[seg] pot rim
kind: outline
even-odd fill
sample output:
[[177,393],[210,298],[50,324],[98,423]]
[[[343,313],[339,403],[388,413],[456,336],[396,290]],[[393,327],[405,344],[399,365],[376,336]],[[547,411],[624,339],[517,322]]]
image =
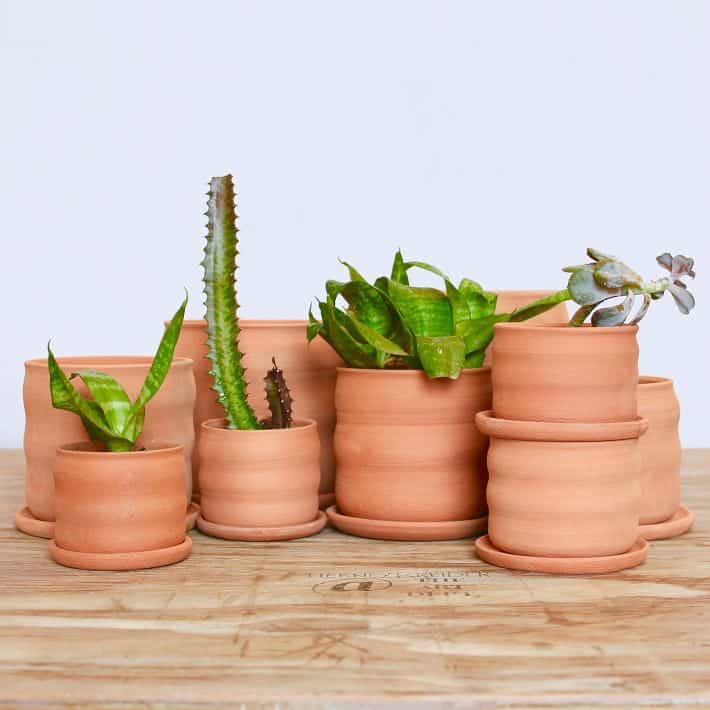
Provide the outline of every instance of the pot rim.
[[673,379],[665,377],[645,375],[641,375],[639,378],[638,385],[644,387],[644,389],[659,389],[668,387],[673,385]]
[[[240,326],[247,326],[251,328],[264,328],[277,326],[282,327],[300,328],[307,327],[308,321],[304,319],[246,319],[240,318],[239,321]],[[193,328],[206,326],[206,320],[193,319],[189,320],[185,319],[183,323],[183,327]],[[165,321],[166,325],[170,321]]]
[[80,441],[65,444],[58,446],[56,452],[66,456],[89,457],[94,456],[105,457],[103,456],[120,457],[145,457],[162,454],[168,452],[178,452],[182,455],[184,451],[184,445],[158,441],[152,442],[147,442],[152,448],[137,451],[115,452],[103,450],[92,449],[86,448],[98,445],[91,441]]
[[217,435],[231,436],[240,435],[244,436],[284,435],[307,431],[317,427],[317,423],[314,419],[304,418],[298,418],[294,420],[294,426],[284,429],[259,429],[251,430],[229,429],[219,425],[227,422],[226,418],[222,417],[208,419],[200,423],[201,430],[209,430],[213,432],[222,432]]
[[512,322],[496,323],[494,326],[494,332],[500,330],[509,330],[516,333],[529,332],[544,332],[553,333],[576,334],[591,336],[595,334],[602,335],[625,335],[638,332],[639,325],[610,326],[594,327],[588,324],[578,327],[569,326],[568,324],[547,324],[537,325],[533,323],[529,323],[524,322]]
[[[388,369],[366,368],[356,368],[344,366],[338,366],[335,371],[340,372],[358,374],[382,374],[403,376],[407,375],[412,376],[427,375],[423,369]],[[476,374],[480,375],[490,373],[491,367],[487,365],[476,368],[467,368],[462,370],[460,376],[472,376]],[[426,378],[434,381],[438,380],[447,381],[456,381],[449,378]]]
[[492,409],[476,413],[476,425],[481,433],[492,438],[510,440],[552,442],[601,442],[637,439],[645,433],[648,427],[648,420],[640,416],[630,421],[597,423],[575,422],[544,422],[502,419],[494,417]]
[[[57,363],[64,368],[74,365],[80,366],[95,365],[99,367],[110,365],[116,368],[127,369],[139,369],[151,364],[154,360],[154,356],[122,355],[98,355],[94,356],[56,356]],[[34,358],[24,362],[26,369],[40,368],[46,371],[48,362],[48,358]],[[178,369],[193,367],[194,362],[191,358],[175,356],[171,363],[171,369],[174,365]]]

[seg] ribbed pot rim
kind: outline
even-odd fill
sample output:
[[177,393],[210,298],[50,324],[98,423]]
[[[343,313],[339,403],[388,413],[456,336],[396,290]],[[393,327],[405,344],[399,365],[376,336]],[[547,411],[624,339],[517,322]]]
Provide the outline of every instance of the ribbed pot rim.
[[305,418],[301,418],[294,420],[292,427],[285,429],[262,429],[250,430],[228,429],[224,426],[227,422],[226,418],[213,418],[201,422],[201,429],[209,430],[213,432],[219,432],[218,436],[234,437],[238,435],[242,437],[251,436],[259,436],[263,437],[267,435],[276,436],[292,435],[312,429],[317,426],[316,420]]
[[630,333],[637,333],[638,329],[638,325],[631,325],[607,327],[594,327],[588,324],[577,327],[570,326],[566,324],[553,324],[537,325],[533,323],[519,322],[510,322],[506,323],[498,323],[494,325],[494,331],[509,330],[519,335],[524,332],[535,333],[545,332],[558,334],[562,333],[571,337],[584,337],[620,335],[627,335]]
[[[426,374],[424,370],[416,369],[398,369],[354,368],[341,366],[336,368],[337,373],[358,374],[376,374],[390,376],[398,376],[402,377],[407,376],[414,376],[419,377]],[[468,368],[461,371],[461,376],[468,376],[489,374],[491,370],[490,366],[475,368]],[[440,380],[445,381],[456,381],[448,378],[426,378],[435,381]]]
[[[244,319],[240,318],[239,323],[240,327],[260,328],[279,327],[284,327],[299,328],[307,327],[309,321],[301,319]],[[184,320],[183,324],[183,328],[187,327],[191,329],[198,328],[206,328],[206,320],[192,319],[194,320]],[[166,324],[170,321],[165,321]]]
[[[74,365],[83,367],[94,365],[98,368],[109,366],[113,368],[130,369],[140,369],[150,365],[153,361],[153,356],[117,355],[98,355],[96,356],[60,356],[56,357],[58,364],[64,368]],[[40,368],[46,371],[48,362],[47,358],[35,358],[28,360],[24,363],[26,369]],[[191,358],[174,356],[170,368],[174,366],[179,369],[192,367],[195,363]]]
[[673,385],[673,381],[671,378],[652,376],[643,375],[639,377],[638,386],[647,389],[664,389]]
[[476,413],[476,425],[481,433],[492,438],[523,441],[562,442],[598,442],[637,439],[646,432],[648,425],[647,419],[640,417],[629,421],[596,423],[576,422],[545,422],[502,419],[494,417],[491,409]]
[[93,448],[97,446],[96,442],[88,441],[80,441],[61,445],[57,448],[57,452],[61,452],[63,456],[74,456],[83,458],[94,457],[102,458],[109,456],[113,458],[122,457],[124,458],[147,457],[173,452],[179,452],[182,454],[184,450],[184,446],[160,441],[148,442],[150,449],[122,452],[114,452]]

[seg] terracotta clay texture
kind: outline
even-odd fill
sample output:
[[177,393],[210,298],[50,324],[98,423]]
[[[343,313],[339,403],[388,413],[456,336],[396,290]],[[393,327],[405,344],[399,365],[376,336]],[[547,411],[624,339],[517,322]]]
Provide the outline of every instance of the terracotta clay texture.
[[156,444],[154,448],[123,453],[98,451],[95,443],[82,442],[63,446],[58,449],[54,468],[56,515],[53,545],[49,549],[60,563],[87,569],[135,569],[172,563],[177,553],[189,554],[189,544],[185,544],[185,512],[187,504],[184,483],[184,452],[182,447]]
[[223,418],[203,422],[199,446],[200,462],[201,516],[210,523],[237,528],[277,528],[309,523],[318,517],[319,451],[319,441],[316,422],[310,420],[296,421],[290,429],[254,430],[232,430],[225,428],[226,422]]
[[457,380],[429,379],[424,372],[415,370],[372,370],[339,368],[336,389],[337,420],[335,446],[338,469],[336,481],[337,510],[344,515],[383,521],[433,522],[471,520],[485,515],[486,456],[487,440],[477,430],[474,422],[475,412],[488,408],[491,400],[490,368],[465,370]]
[[[26,502],[31,515],[40,520],[51,521],[55,520],[53,466],[57,448],[69,442],[89,440],[80,418],[76,414],[52,408],[49,387],[49,376],[46,358],[26,361],[23,394],[25,413],[24,449],[26,460]],[[147,404],[144,428],[136,447],[144,446],[148,442],[159,440],[183,446],[185,459],[184,472],[186,492],[190,498],[192,481],[191,466],[194,437],[192,418],[195,396],[195,384],[192,371],[192,360],[185,358],[175,358],[164,383],[157,395]],[[152,357],[120,356],[95,356],[91,357],[58,357],[58,363],[67,374],[80,369],[95,369],[114,377],[124,388],[132,399],[136,398],[152,362]],[[72,383],[83,396],[88,396],[88,391],[78,378]]]
[[[638,439],[648,425],[644,419],[637,419],[635,430],[629,430],[627,424],[606,423],[597,425],[595,433],[585,430],[588,441],[574,441],[570,431],[580,431],[579,424],[556,424],[559,434],[555,434],[549,423],[545,423],[547,441],[526,435],[531,423],[494,419],[490,411],[477,414],[476,421],[481,432],[491,437],[488,458],[489,480],[487,494],[489,510],[488,537],[498,550],[516,555],[547,557],[599,557],[627,553],[638,539],[641,462]],[[627,438],[620,438],[620,427]]]
[[[509,313],[518,308],[544,297],[552,295],[556,291],[550,290],[503,290],[494,292],[498,295],[496,313]],[[566,325],[570,319],[566,304],[562,302],[551,309],[524,322],[528,324],[533,323],[537,325]]]
[[680,479],[681,447],[678,432],[680,409],[671,379],[645,376],[639,378],[638,391],[638,413],[648,420],[648,431],[640,440],[640,448],[642,461],[640,522],[642,525],[659,523],[667,520],[675,514],[680,504]]
[[575,327],[541,326],[503,323],[495,325],[495,335],[492,343],[493,363],[492,375],[493,391],[493,410],[496,417],[502,419],[553,422],[621,422],[634,420],[637,416],[638,346],[636,338],[638,326],[598,328],[589,326]]
[[[278,365],[284,372],[294,400],[294,412],[297,417],[317,420],[321,444],[321,479],[319,488],[324,506],[332,500],[335,468],[333,449],[335,368],[343,362],[320,337],[309,344],[306,337],[307,322],[295,320],[241,320],[240,348],[245,354],[244,362],[248,372],[250,401],[259,416],[266,416],[268,410],[264,399],[263,378],[272,365],[271,358],[276,357]],[[196,436],[199,441],[201,423],[209,419],[220,418],[225,415],[216,400],[209,371],[211,365],[207,357],[206,333],[204,320],[185,321],[175,353],[194,359],[197,396],[194,416]],[[198,491],[198,459],[194,457],[194,489]]]

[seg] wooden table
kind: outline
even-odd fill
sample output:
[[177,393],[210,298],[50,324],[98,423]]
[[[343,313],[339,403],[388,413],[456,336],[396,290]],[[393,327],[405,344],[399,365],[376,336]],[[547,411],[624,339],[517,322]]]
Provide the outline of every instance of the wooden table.
[[82,572],[56,566],[47,555],[46,542],[14,531],[12,517],[22,500],[22,452],[4,449],[0,461],[0,706],[143,707],[297,707],[378,708],[394,705],[459,708],[502,706],[685,705],[710,703],[710,503],[705,476],[710,466],[710,449],[684,452],[684,502],[698,514],[694,530],[680,539],[654,543],[645,566],[615,574],[595,577],[556,577],[499,570],[475,559],[471,540],[439,543],[390,543],[354,538],[329,530],[314,538],[286,543],[234,543],[212,539],[193,531],[194,552],[186,562],[169,568],[127,573]]

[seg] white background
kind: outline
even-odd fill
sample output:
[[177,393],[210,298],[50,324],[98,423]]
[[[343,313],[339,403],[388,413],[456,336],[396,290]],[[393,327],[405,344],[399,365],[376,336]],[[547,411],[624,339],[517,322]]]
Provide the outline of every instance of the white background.
[[21,446],[23,359],[43,355],[50,335],[58,354],[152,353],[186,286],[191,293],[190,315],[201,318],[200,270],[205,186],[210,176],[232,171],[238,180],[241,242],[239,293],[243,317],[304,317],[310,297],[323,292],[324,279],[343,275],[336,257],[349,259],[370,277],[386,272],[397,245],[410,258],[434,262],[455,277],[470,276],[490,288],[564,287],[560,266],[580,261],[588,244],[619,255],[650,278],[656,275],[654,256],[667,249],[697,258],[696,311],[688,318],[677,313],[670,298],[656,303],[641,328],[642,372],[675,377],[683,409],[682,436],[685,446],[709,446],[707,352],[710,317],[710,2],[639,1],[341,2],[98,2],[0,0],[1,141],[0,236],[2,243],[0,382],[0,446]]

